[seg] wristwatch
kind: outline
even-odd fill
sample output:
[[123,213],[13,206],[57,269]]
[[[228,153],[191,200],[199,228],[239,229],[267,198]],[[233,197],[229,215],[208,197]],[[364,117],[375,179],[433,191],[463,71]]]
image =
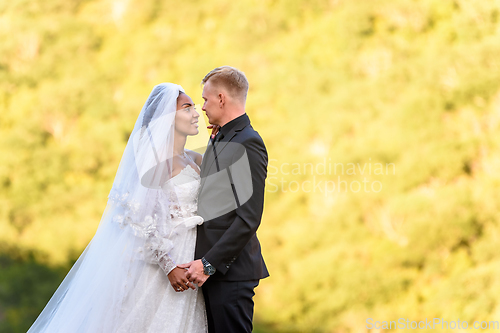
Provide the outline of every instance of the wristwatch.
[[207,275],[211,276],[212,275],[216,272],[216,270],[204,257],[201,259],[203,264],[204,270],[204,274]]

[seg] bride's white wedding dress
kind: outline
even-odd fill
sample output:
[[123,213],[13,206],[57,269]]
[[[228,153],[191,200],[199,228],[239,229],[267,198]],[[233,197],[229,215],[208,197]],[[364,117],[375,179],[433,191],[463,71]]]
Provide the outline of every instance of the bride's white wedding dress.
[[[189,289],[183,292],[175,292],[170,283],[164,271],[156,264],[150,264],[145,266],[141,276],[131,292],[130,297],[137,301],[130,305],[125,299],[126,308],[121,309],[126,319],[116,332],[158,333],[169,332],[175,333],[186,332],[207,332],[205,306],[201,289]],[[171,221],[175,226],[169,231],[176,234],[169,236],[173,243],[172,249],[169,253],[169,260],[173,261],[173,265],[193,261],[196,238],[196,226],[199,222],[200,217],[196,215],[197,205],[197,197],[200,184],[200,176],[189,164],[178,174],[165,183],[162,188],[166,195],[171,198],[170,202],[178,202],[175,207],[170,207]]]
[[194,163],[187,166],[174,176],[172,167],[177,99],[183,91],[182,87],[169,83],[163,83],[154,87],[141,111],[130,136],[108,198],[108,202],[95,235],[85,250],[65,278],[27,333],[190,333],[207,332],[206,313],[201,289],[177,292],[173,289],[167,275],[178,264],[193,261],[196,238],[196,226],[204,222],[197,214],[197,198],[201,179]]

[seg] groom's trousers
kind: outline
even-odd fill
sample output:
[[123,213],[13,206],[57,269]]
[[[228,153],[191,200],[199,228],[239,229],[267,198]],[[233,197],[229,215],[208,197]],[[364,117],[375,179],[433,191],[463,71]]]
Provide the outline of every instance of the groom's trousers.
[[253,311],[254,307],[253,296],[255,295],[254,288],[258,286],[260,280],[242,281],[227,281],[211,280],[210,278],[203,284],[202,289],[205,300],[209,333],[229,333],[233,332],[242,333],[246,332],[251,333],[253,326]]

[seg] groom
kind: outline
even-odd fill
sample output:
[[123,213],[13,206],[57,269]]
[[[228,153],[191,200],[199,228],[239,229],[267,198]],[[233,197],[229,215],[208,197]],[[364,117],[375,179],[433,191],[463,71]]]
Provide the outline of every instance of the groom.
[[195,260],[179,267],[188,269],[186,278],[202,287],[206,305],[209,333],[251,332],[252,328],[254,288],[258,286],[259,280],[269,275],[261,253],[260,243],[255,233],[260,224],[263,210],[265,179],[267,175],[267,151],[262,139],[250,124],[250,120],[245,111],[245,105],[248,89],[248,82],[243,72],[228,66],[222,66],[211,71],[202,79],[204,104],[202,109],[206,112],[210,124],[220,126],[218,133],[208,144],[201,167],[201,184],[198,201],[198,213],[206,221],[198,227]]

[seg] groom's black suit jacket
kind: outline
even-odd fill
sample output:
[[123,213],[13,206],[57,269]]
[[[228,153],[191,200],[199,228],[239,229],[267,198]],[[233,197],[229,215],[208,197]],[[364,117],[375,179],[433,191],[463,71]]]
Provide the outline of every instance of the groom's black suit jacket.
[[262,256],[260,244],[256,232],[260,224],[263,211],[265,181],[267,174],[267,168],[268,160],[266,148],[260,135],[251,127],[249,117],[245,114],[234,119],[222,127],[219,134],[222,138],[214,143],[210,141],[205,152],[201,168],[201,184],[198,199],[198,214],[205,219],[204,223],[198,227],[195,255],[195,260],[203,257],[216,268],[216,272],[210,279],[214,280],[237,281],[257,280],[269,276],[267,269]]

